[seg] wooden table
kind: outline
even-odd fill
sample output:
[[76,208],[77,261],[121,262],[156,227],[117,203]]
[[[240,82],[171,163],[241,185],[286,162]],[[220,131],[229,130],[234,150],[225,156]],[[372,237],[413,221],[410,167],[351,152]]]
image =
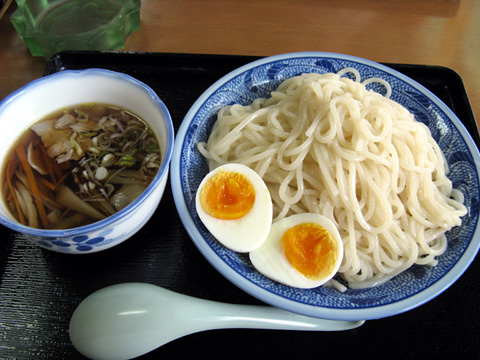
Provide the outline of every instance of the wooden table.
[[[446,66],[456,71],[463,78],[475,117],[480,122],[480,25],[480,3],[475,0],[407,0],[395,1],[373,0],[358,1],[354,0],[201,0],[142,0],[141,28],[127,39],[124,50],[133,51],[223,54],[264,56],[297,51],[325,51],[353,55],[379,62],[403,63]],[[47,59],[32,57],[8,19],[17,6],[13,3],[0,22],[0,99],[33,79],[42,76]]]
[[[276,0],[143,0],[141,28],[129,37],[123,50],[132,51],[173,53],[248,55],[263,56],[300,51],[323,51],[350,54],[379,62],[447,66],[462,76],[478,125],[480,120],[480,70],[477,63],[480,58],[480,2],[476,0],[453,1],[443,0]],[[68,336],[69,317],[78,303],[93,290],[118,282],[139,281],[157,284],[173,290],[187,289],[189,295],[227,302],[254,304],[260,303],[222,277],[203,257],[190,240],[175,211],[171,191],[167,190],[155,218],[132,239],[108,251],[84,256],[72,256],[41,249],[0,226],[0,359],[85,359],[73,348]],[[141,359],[178,359],[203,357],[236,360],[251,358],[308,358],[315,356],[343,358],[371,356],[400,358],[439,357],[475,358],[480,352],[478,337],[480,326],[479,302],[480,258],[477,258],[457,282],[440,296],[420,307],[389,318],[368,321],[356,331],[322,333],[231,329],[206,332],[182,338],[146,355]],[[15,9],[13,4],[0,21],[0,100],[13,91],[44,74],[48,58],[32,57],[8,19]],[[172,109],[178,115],[183,115],[194,100],[178,90],[172,103],[182,103],[182,109]],[[203,79],[215,81],[213,73]],[[176,126],[183,116],[176,116]],[[172,231],[178,238],[170,238]]]
[[[141,28],[127,39],[124,51],[140,51],[247,55],[265,56],[296,51],[325,51],[353,55],[379,62],[384,62],[447,66],[459,73],[463,79],[476,120],[480,122],[480,70],[478,63],[480,56],[480,3],[475,0],[405,0],[395,1],[373,0],[358,1],[354,0],[260,0],[207,0],[203,1],[187,0],[142,0]],[[14,29],[9,19],[16,6],[12,5],[0,22],[0,99],[30,81],[42,75],[47,59],[33,57]]]

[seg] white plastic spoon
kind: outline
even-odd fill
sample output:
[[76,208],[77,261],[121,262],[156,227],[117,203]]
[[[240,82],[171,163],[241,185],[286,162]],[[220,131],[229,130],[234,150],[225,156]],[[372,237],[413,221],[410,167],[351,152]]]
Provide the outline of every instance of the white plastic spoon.
[[335,321],[312,318],[267,306],[241,305],[221,303],[182,295],[151,284],[141,283],[125,283],[107,287],[95,292],[83,300],[74,312],[70,324],[70,339],[77,350],[88,358],[102,360],[129,359],[143,355],[173,340],[192,333],[213,329],[240,328],[250,328],[319,331],[335,331],[352,329],[361,326],[364,321]]

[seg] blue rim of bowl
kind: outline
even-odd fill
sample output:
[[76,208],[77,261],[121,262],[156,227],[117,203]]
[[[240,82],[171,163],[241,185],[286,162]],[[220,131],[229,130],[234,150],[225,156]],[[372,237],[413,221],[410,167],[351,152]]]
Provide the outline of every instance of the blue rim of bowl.
[[0,103],[0,112],[19,96],[35,87],[42,86],[45,82],[49,82],[59,77],[75,77],[93,75],[100,75],[120,79],[144,91],[153,100],[160,112],[164,114],[166,120],[167,136],[167,140],[170,145],[166,149],[161,166],[156,175],[146,190],[129,205],[120,211],[102,220],[84,226],[63,230],[53,230],[37,229],[19,224],[1,215],[0,218],[0,224],[20,233],[54,239],[61,237],[67,237],[74,236],[96,231],[109,225],[132,212],[153,192],[156,186],[167,173],[173,153],[174,137],[174,130],[171,116],[166,106],[151,87],[129,75],[109,70],[97,68],[92,68],[81,70],[65,70],[34,80],[15,91],[3,99]]
[[[397,71],[384,65],[358,57],[342,54],[323,52],[299,52],[276,55],[254,61],[228,73],[213,84],[199,97],[189,110],[177,132],[171,165],[171,185],[175,203],[182,222],[188,234],[198,249],[211,265],[232,283],[250,295],[266,303],[286,310],[313,317],[335,320],[347,320],[351,321],[377,319],[396,315],[413,309],[424,304],[439,295],[448,288],[464,273],[475,257],[480,247],[480,241],[470,241],[460,258],[442,278],[427,288],[422,290],[416,294],[396,302],[362,309],[335,309],[298,303],[270,292],[245,278],[224,262],[206,242],[196,227],[190,214],[184,197],[180,175],[180,160],[186,134],[190,124],[205,101],[210,98],[219,87],[255,67],[287,59],[306,58],[324,58],[344,60],[354,62],[380,70],[398,78],[427,96],[435,105],[439,107],[452,122],[463,138],[469,150],[474,157],[480,158],[479,152],[469,133],[454,113],[435,95],[423,86],[412,79]],[[477,225],[471,239],[480,237],[480,230]],[[480,164],[476,163],[477,172],[480,172]]]

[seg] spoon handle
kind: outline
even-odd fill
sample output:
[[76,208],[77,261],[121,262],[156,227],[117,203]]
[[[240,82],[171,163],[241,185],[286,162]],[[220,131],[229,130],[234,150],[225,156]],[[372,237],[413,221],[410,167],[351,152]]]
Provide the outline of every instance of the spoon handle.
[[264,329],[291,330],[314,331],[338,331],[354,329],[362,325],[365,321],[342,321],[321,319],[305,316],[276,308],[267,306],[239,305],[234,305],[237,307],[238,315],[237,317],[231,315],[229,320],[227,315],[225,320],[231,323],[233,327],[259,328]]
[[357,321],[343,321],[319,319],[294,313],[277,308],[268,306],[254,305],[242,305],[222,303],[209,300],[202,300],[197,302],[195,307],[190,314],[185,315],[195,319],[200,328],[204,329],[248,328],[286,330],[319,331],[338,331],[354,329],[362,325],[365,320]]

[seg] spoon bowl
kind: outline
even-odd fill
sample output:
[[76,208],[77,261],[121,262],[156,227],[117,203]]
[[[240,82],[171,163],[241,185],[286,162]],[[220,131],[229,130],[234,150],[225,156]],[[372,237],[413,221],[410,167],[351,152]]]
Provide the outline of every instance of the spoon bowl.
[[243,328],[316,331],[337,331],[353,329],[362,325],[365,321],[337,321],[312,318],[267,306],[229,304],[196,298],[174,292],[154,285],[143,283],[125,283],[107,287],[93,293],[83,300],[75,310],[70,322],[70,339],[77,350],[88,358],[102,360],[129,359],[143,355],[171,341],[189,334],[212,329]]

